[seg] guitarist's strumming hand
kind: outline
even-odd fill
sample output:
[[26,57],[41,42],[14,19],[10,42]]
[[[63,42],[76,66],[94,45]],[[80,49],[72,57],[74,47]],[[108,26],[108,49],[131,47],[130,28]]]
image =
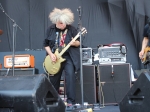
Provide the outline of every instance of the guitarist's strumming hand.
[[52,53],[49,55],[52,61],[52,62],[56,62],[57,60],[57,58],[55,54]]

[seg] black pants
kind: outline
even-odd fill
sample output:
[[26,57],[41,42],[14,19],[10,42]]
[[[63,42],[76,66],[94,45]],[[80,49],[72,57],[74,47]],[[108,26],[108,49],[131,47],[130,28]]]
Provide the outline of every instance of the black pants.
[[56,74],[54,76],[50,76],[50,80],[53,85],[57,91],[59,91],[60,83],[61,76],[64,69],[65,74],[66,84],[66,88],[67,102],[70,103],[74,104],[75,102],[75,69],[72,61],[70,56],[68,55],[63,57],[67,60],[61,64],[61,70]]

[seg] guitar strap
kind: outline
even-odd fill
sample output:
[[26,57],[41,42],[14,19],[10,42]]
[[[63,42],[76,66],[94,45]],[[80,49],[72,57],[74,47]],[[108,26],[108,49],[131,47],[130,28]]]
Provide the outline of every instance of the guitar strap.
[[62,32],[60,32],[60,39],[61,37],[60,41],[60,45],[61,47],[65,47],[65,43],[64,43],[68,29],[66,29],[62,35]]
[[67,28],[62,35],[62,32],[59,33],[61,34],[57,34],[58,32],[55,33],[58,35],[60,35],[60,39],[59,40],[59,36],[56,36],[54,48],[53,46],[52,50],[53,54],[58,47],[60,53],[60,51],[61,51],[64,46],[65,48],[64,40],[65,42],[65,38],[68,30]]

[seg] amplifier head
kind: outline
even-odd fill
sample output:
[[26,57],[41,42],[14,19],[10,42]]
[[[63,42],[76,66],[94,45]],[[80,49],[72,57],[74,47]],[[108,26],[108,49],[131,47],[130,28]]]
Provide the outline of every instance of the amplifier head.
[[[34,56],[29,54],[24,54],[20,55],[15,55],[14,58],[14,67],[17,68],[34,68],[35,64],[34,66],[35,62],[34,64]],[[13,64],[13,60],[12,55],[8,55],[4,56],[4,67],[7,68],[11,68]]]
[[125,63],[126,61],[126,51],[127,53],[126,48],[125,46],[116,46],[114,47],[100,47],[98,48],[99,58],[100,58],[99,63],[117,63],[115,62],[119,63],[117,62],[121,63]]

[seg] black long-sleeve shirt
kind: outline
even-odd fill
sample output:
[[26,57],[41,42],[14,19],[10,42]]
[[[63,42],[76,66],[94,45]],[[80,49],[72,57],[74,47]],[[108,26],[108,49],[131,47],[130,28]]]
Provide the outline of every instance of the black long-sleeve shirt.
[[150,28],[149,24],[146,24],[144,28],[143,37],[148,37],[150,40]]
[[[63,30],[58,29],[54,23],[53,25],[49,26],[46,33],[46,37],[44,41],[43,46],[45,47],[49,46],[51,50],[54,48],[56,41],[56,32],[62,32],[60,31],[64,32],[65,29]],[[67,51],[71,58],[75,67],[76,71],[78,71],[80,67],[80,56],[79,47],[70,46]],[[70,25],[67,25],[66,28],[68,29],[65,40],[65,44],[67,45],[72,39],[72,38],[76,36],[78,32],[77,32],[76,28]],[[79,38],[78,39],[79,41]]]

